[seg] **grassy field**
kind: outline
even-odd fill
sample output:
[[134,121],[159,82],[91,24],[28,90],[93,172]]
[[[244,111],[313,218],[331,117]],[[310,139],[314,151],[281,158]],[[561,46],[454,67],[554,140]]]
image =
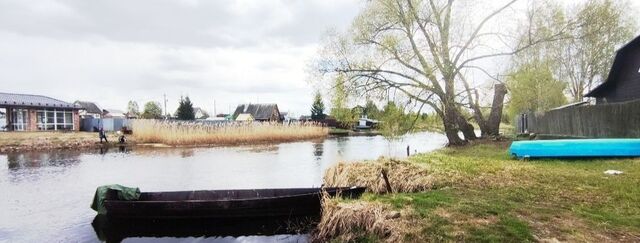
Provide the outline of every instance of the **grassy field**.
[[[433,153],[414,156],[409,159],[409,165],[418,166],[414,178],[396,175],[389,173],[391,184],[421,179],[428,173],[430,190],[422,192],[406,192],[387,194],[367,193],[361,200],[332,202],[327,204],[330,208],[327,212],[342,212],[324,216],[315,237],[320,239],[367,241],[455,241],[490,242],[555,242],[559,241],[578,242],[640,242],[640,159],[543,160],[522,161],[512,159],[507,152],[508,142],[485,142],[461,148],[447,148]],[[613,176],[602,173],[608,169],[621,170],[625,174]],[[353,208],[360,209],[373,217],[355,216]],[[387,216],[397,212],[402,216],[396,218]],[[356,177],[368,180],[377,175]],[[354,218],[339,220],[342,214]],[[374,166],[380,166],[380,162],[366,162]],[[345,183],[354,183],[353,179]],[[333,176],[341,176],[331,172]]]
[[176,122],[167,122],[152,120],[134,120],[132,126],[133,134],[136,140],[141,143],[158,143],[170,145],[229,145],[248,144],[271,143],[287,142],[310,139],[322,138],[326,137],[328,133],[328,129],[317,125],[313,123],[296,123],[292,125],[276,123],[247,123],[211,124],[186,123]]

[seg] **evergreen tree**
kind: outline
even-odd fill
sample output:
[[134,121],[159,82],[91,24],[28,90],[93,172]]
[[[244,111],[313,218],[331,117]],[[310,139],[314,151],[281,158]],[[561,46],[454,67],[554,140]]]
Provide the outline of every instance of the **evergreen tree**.
[[315,95],[313,104],[311,110],[311,119],[315,121],[321,120],[325,119],[326,115],[324,113],[325,107],[320,93],[318,90]]
[[176,116],[178,120],[195,120],[195,115],[193,107],[193,105],[190,100],[191,99],[187,96],[184,98],[181,97],[179,104],[179,106],[176,112]]

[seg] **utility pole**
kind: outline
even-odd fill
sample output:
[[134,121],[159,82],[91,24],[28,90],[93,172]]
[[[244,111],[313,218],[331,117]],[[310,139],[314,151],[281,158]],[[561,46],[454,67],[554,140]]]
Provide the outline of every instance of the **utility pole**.
[[168,119],[167,112],[167,102],[166,93],[163,95],[164,99],[164,107],[165,119]]

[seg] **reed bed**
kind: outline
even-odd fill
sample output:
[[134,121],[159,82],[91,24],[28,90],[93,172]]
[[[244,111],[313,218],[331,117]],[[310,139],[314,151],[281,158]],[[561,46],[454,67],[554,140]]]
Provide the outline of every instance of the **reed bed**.
[[359,186],[366,186],[368,192],[379,193],[387,193],[387,187],[381,172],[386,171],[389,182],[393,192],[416,192],[429,190],[434,187],[435,177],[429,173],[428,168],[422,165],[399,160],[381,158],[376,161],[349,163],[340,162],[327,169],[324,175],[324,182],[326,187]]
[[133,135],[138,143],[160,143],[168,145],[229,145],[269,143],[286,142],[320,138],[327,136],[328,129],[315,123],[293,123],[289,124],[273,123],[262,123],[258,122],[248,123],[237,123],[233,122],[219,123],[183,122],[176,122],[152,120],[134,120],[132,124]]
[[399,232],[399,230],[390,217],[388,217],[388,211],[387,207],[380,203],[364,202],[360,201],[356,202],[341,202],[336,199],[332,199],[325,196],[323,199],[322,214],[321,220],[315,230],[311,232],[310,242],[325,242],[329,241],[338,242],[353,242],[362,241],[367,238],[388,239],[388,241],[393,241],[390,239],[397,239],[397,237],[390,237],[393,232]]

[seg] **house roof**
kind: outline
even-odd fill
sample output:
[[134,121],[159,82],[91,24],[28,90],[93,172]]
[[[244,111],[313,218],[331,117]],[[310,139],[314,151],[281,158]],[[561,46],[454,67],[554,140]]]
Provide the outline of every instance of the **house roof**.
[[247,113],[241,113],[243,114],[239,114],[236,118],[236,121],[250,121],[254,120],[253,116],[251,114]]
[[619,49],[616,53],[615,58],[607,78],[604,82],[586,94],[585,97],[602,97],[606,91],[614,87],[618,79],[615,78],[618,74],[624,63],[623,62],[622,57],[627,54],[627,50],[640,47],[640,36],[637,37]]
[[577,102],[568,104],[551,109],[549,110],[551,111],[555,110],[559,110],[567,108],[581,106],[589,104],[589,101],[579,101],[581,102]]
[[278,110],[277,104],[240,104],[236,109],[234,113],[234,117],[236,117],[241,114],[243,113],[247,113],[251,114],[254,119],[259,120],[268,120],[270,119],[274,109]]
[[0,93],[0,107],[32,107],[55,108],[80,109],[80,107],[73,104],[49,97],[40,95],[23,94],[9,93]]
[[88,113],[96,114],[100,114],[102,113],[102,109],[100,109],[98,105],[93,102],[83,101],[75,101],[74,104],[81,107],[83,109]]
[[123,111],[115,109],[106,109],[102,111],[106,111],[105,114],[106,117],[126,117],[125,113]]

